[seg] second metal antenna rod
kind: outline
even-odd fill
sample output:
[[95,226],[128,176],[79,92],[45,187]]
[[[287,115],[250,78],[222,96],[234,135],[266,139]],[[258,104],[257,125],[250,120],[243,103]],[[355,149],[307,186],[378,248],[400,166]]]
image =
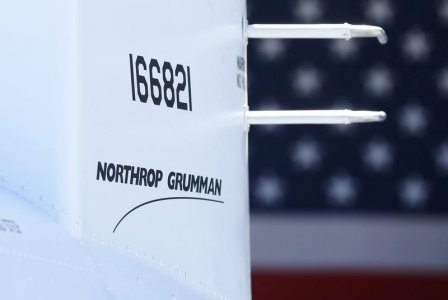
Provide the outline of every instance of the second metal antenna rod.
[[247,26],[247,38],[261,38],[265,39],[270,38],[314,39],[344,39],[348,40],[352,38],[376,37],[381,44],[386,44],[388,39],[386,33],[381,27],[366,25],[353,25],[347,23],[343,24],[265,24],[253,24]]

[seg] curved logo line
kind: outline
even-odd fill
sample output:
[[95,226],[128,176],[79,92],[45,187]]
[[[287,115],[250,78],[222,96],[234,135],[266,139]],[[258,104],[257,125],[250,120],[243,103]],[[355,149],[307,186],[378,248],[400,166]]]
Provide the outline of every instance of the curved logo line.
[[176,200],[185,199],[190,200],[205,201],[219,203],[223,204],[225,202],[223,201],[210,199],[206,198],[192,197],[168,197],[164,198],[160,198],[148,201],[141,204],[133,208],[126,213],[119,221],[116,225],[113,231],[114,234],[116,230],[122,221],[131,213],[139,208],[151,203],[163,201],[172,200]]

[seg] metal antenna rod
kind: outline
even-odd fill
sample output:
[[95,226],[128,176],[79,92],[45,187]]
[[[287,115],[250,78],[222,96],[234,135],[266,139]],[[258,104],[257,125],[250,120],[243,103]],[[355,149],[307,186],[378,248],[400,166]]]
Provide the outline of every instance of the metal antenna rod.
[[246,111],[246,122],[250,125],[282,124],[348,124],[352,123],[375,122],[384,121],[386,118],[386,113],[381,111],[377,112],[373,111],[362,111],[340,110],[287,110],[281,111]]
[[253,24],[247,26],[247,38],[261,38],[265,39],[270,38],[310,39],[344,39],[348,40],[352,38],[359,38],[376,37],[381,44],[386,44],[388,39],[386,33],[381,27],[366,25],[353,25],[347,23],[343,24],[265,24]]

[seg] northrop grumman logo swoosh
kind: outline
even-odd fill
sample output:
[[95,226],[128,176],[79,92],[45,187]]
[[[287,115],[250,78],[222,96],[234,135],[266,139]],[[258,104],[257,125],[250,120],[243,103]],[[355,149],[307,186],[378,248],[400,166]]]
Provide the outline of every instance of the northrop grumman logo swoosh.
[[[158,169],[139,166],[134,166],[125,164],[104,162],[98,161],[96,171],[96,180],[113,184],[120,184],[135,185],[144,188],[152,188],[157,189],[161,188],[189,193],[210,195],[216,197],[221,197],[223,183],[223,179],[202,175],[193,174],[182,172],[173,172],[175,171],[165,172]],[[136,210],[150,204],[163,201],[170,201],[175,200],[201,201],[218,204],[223,204],[225,201],[201,197],[186,196],[182,197],[167,197],[154,199],[138,205],[127,212],[123,216],[114,227],[113,234],[126,217]]]
[[212,203],[221,204],[225,203],[224,202],[224,201],[205,198],[193,197],[166,197],[164,198],[160,198],[151,200],[143,203],[135,207],[130,210],[120,219],[116,225],[113,230],[114,234],[118,227],[122,222],[123,220],[133,212],[147,205],[158,202],[162,201],[179,200],[200,201],[204,201]]

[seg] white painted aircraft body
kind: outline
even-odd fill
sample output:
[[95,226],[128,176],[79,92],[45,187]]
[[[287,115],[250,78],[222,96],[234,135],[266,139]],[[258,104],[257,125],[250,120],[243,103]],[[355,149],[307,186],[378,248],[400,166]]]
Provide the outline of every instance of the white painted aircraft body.
[[257,112],[248,111],[246,83],[246,46],[248,38],[348,38],[362,36],[384,37],[384,32],[370,26],[333,25],[307,26],[299,25],[273,26],[247,26],[245,2],[238,0],[151,1],[21,0],[1,4],[0,31],[3,41],[0,51],[0,287],[0,299],[250,299],[250,277],[247,138],[249,124],[349,123],[384,119],[384,112],[321,111]]

